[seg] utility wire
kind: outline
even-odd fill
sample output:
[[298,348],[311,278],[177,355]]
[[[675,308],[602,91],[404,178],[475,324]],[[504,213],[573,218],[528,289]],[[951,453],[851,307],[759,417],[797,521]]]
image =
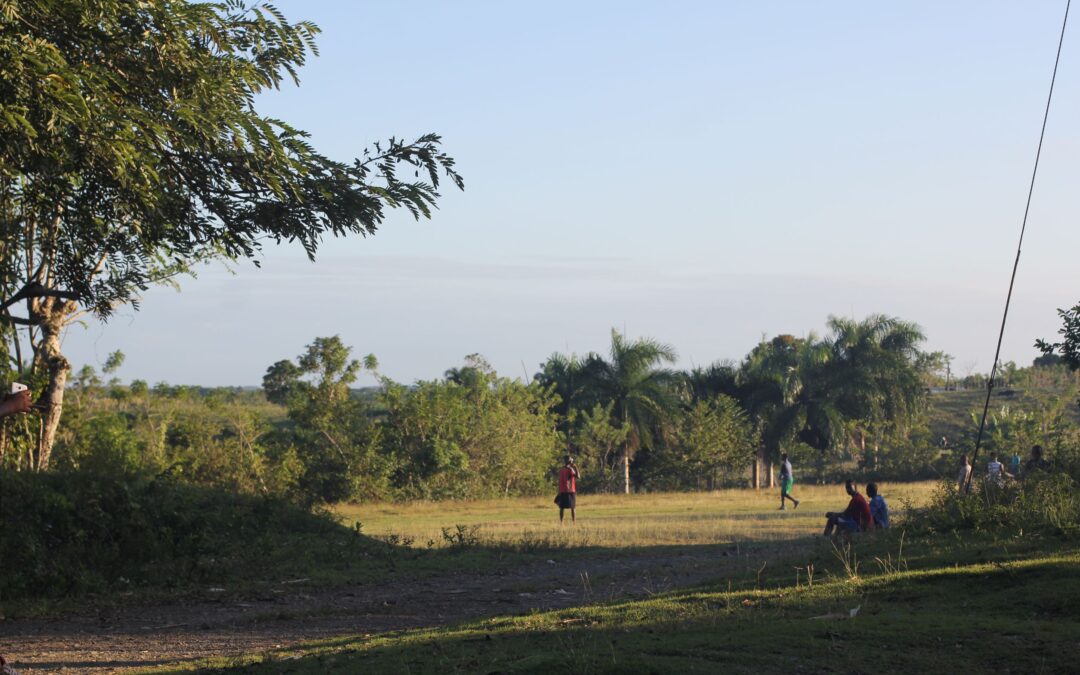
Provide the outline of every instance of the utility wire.
[[1000,329],[993,364],[987,386],[987,392],[971,462],[972,470],[968,475],[964,492],[970,493],[972,479],[974,475],[976,462],[984,433],[986,420],[1000,357],[1000,353],[1024,237],[1047,124],[1068,18],[1071,0],[1067,0],[1062,26],[1041,129],[1023,217],[1021,230]]

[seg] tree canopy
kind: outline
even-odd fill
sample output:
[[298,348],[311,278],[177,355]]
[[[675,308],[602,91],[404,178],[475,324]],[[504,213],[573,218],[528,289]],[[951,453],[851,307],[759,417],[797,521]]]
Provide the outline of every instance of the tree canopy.
[[[151,285],[190,270],[194,262],[211,258],[254,259],[264,242],[298,242],[312,259],[325,237],[374,234],[392,208],[404,208],[416,218],[431,216],[442,178],[463,187],[453,159],[440,150],[441,137],[428,133],[410,142],[395,137],[376,143],[361,156],[344,162],[316,151],[303,130],[256,111],[257,96],[286,82],[298,83],[298,71],[316,50],[317,27],[309,22],[291,23],[271,5],[227,2],[195,3],[182,0],[25,0],[0,3],[0,315],[8,327],[8,341],[19,342],[11,325],[29,325],[33,368],[46,412],[38,456],[46,466],[70,367],[60,350],[59,333],[84,310],[106,318],[119,304],[132,303]],[[26,314],[12,314],[18,302],[26,301]]]
[[1035,346],[1042,351],[1045,357],[1057,356],[1072,370],[1080,370],[1080,303],[1067,310],[1058,308],[1058,313],[1062,320],[1063,324],[1062,328],[1058,331],[1062,338],[1060,342],[1051,343],[1040,339],[1036,341]]
[[[404,206],[417,217],[431,214],[442,172],[461,187],[452,159],[438,151],[439,136],[425,135],[412,144],[395,138],[349,163],[330,159],[310,146],[307,134],[284,121],[258,114],[254,102],[260,93],[298,79],[298,70],[315,50],[316,25],[306,22],[290,23],[271,6],[158,0],[135,3],[119,0],[26,0],[7,4],[0,16],[0,197],[3,201],[5,260],[20,246],[35,255],[27,270],[10,266],[8,281],[19,280],[23,294],[41,293],[34,284],[61,291],[103,315],[169,270],[204,256],[253,257],[264,240],[298,242],[313,257],[323,237],[374,233],[389,207]],[[396,173],[402,161],[417,172],[417,180],[402,181]]]

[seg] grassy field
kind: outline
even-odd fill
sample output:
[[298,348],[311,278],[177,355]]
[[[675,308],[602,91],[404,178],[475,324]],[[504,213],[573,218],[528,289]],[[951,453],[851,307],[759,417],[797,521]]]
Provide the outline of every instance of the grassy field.
[[[616,547],[711,544],[745,541],[769,541],[797,539],[820,531],[824,523],[823,512],[843,509],[848,499],[841,486],[797,485],[793,493],[802,501],[798,509],[779,510],[778,490],[733,489],[706,493],[668,493],[621,495],[578,495],[578,524],[571,525],[568,511],[562,526],[552,498],[520,498],[497,500],[398,504],[342,505],[335,510],[347,526],[359,522],[365,534],[381,538],[394,537],[415,547],[442,547],[451,545],[459,527],[485,545],[512,545],[523,542],[540,542],[559,547]],[[882,484],[880,489],[894,511],[902,511],[905,503],[923,504],[937,485],[933,482]]]
[[[780,511],[777,490],[726,490],[707,493],[669,493],[622,495],[579,495],[577,524],[571,526],[569,512],[560,526],[557,507],[548,498],[520,498],[500,500],[363,505],[341,505],[335,510],[346,524],[361,523],[363,533],[380,538],[395,536],[415,547],[440,547],[452,544],[443,534],[444,528],[453,536],[460,524],[485,544],[512,544],[522,541],[548,541],[559,546],[623,547],[653,545],[713,544],[740,541],[771,541],[800,538],[818,532],[824,524],[823,512],[842,509],[848,501],[842,486],[798,485],[792,493],[801,500],[799,508]],[[933,482],[882,484],[880,489],[894,512],[902,512],[905,503],[923,504],[938,485]]]
[[674,592],[646,600],[609,603],[517,617],[500,618],[447,628],[338,639],[249,659],[248,666],[233,666],[249,673],[332,673],[377,672],[438,673],[476,672],[495,673],[528,672],[624,673],[977,672],[1074,673],[1080,627],[1080,550],[1057,542],[966,541],[935,548],[933,542],[908,541],[916,550],[905,558],[896,537],[883,537],[858,547],[869,559],[858,572],[825,574],[816,583],[794,582],[764,588],[747,578],[733,580],[726,586]]
[[[857,537],[850,544],[818,537],[822,512],[846,501],[839,486],[805,486],[798,492],[804,504],[796,511],[779,512],[772,493],[741,490],[696,494],[582,496],[579,525],[558,526],[555,507],[540,499],[340,508],[346,518],[361,518],[370,534],[407,538],[422,548],[445,528],[476,526],[474,546],[512,547],[524,538],[545,538],[569,549],[623,551],[668,545],[711,550],[723,542],[772,543],[766,567],[731,567],[729,577],[702,586],[516,616],[504,616],[435,628],[346,636],[263,653],[193,664],[204,669],[266,673],[406,672],[410,673],[509,672],[651,673],[668,672],[950,672],[960,670],[1038,673],[1074,671],[1080,629],[1080,541],[1018,534],[992,535],[910,534],[901,526],[888,533]],[[925,503],[937,486],[930,483],[883,485],[898,517],[904,502]]]

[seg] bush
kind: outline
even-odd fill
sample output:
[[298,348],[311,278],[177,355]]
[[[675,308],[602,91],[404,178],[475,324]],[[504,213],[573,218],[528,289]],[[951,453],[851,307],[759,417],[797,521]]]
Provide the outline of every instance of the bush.
[[953,531],[968,530],[992,532],[1031,533],[1039,532],[1059,535],[1074,536],[1080,534],[1080,499],[1077,482],[1073,477],[1063,472],[1042,473],[1038,472],[1023,480],[999,485],[986,481],[973,484],[971,494],[961,494],[952,481],[944,482],[927,508],[914,512],[911,517],[914,526],[936,531]]
[[173,587],[211,580],[218,582],[235,577],[250,576],[250,569],[268,570],[271,558],[292,557],[299,566],[331,550],[334,555],[355,555],[354,547],[341,545],[360,538],[325,515],[313,514],[282,500],[237,494],[178,483],[171,479],[86,472],[35,473],[0,471],[0,565],[0,598],[49,597],[143,586]]

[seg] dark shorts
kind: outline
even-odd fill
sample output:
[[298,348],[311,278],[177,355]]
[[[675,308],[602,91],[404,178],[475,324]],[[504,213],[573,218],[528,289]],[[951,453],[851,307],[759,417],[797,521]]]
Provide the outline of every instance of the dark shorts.
[[561,509],[576,509],[576,493],[565,493],[559,492],[555,502]]

